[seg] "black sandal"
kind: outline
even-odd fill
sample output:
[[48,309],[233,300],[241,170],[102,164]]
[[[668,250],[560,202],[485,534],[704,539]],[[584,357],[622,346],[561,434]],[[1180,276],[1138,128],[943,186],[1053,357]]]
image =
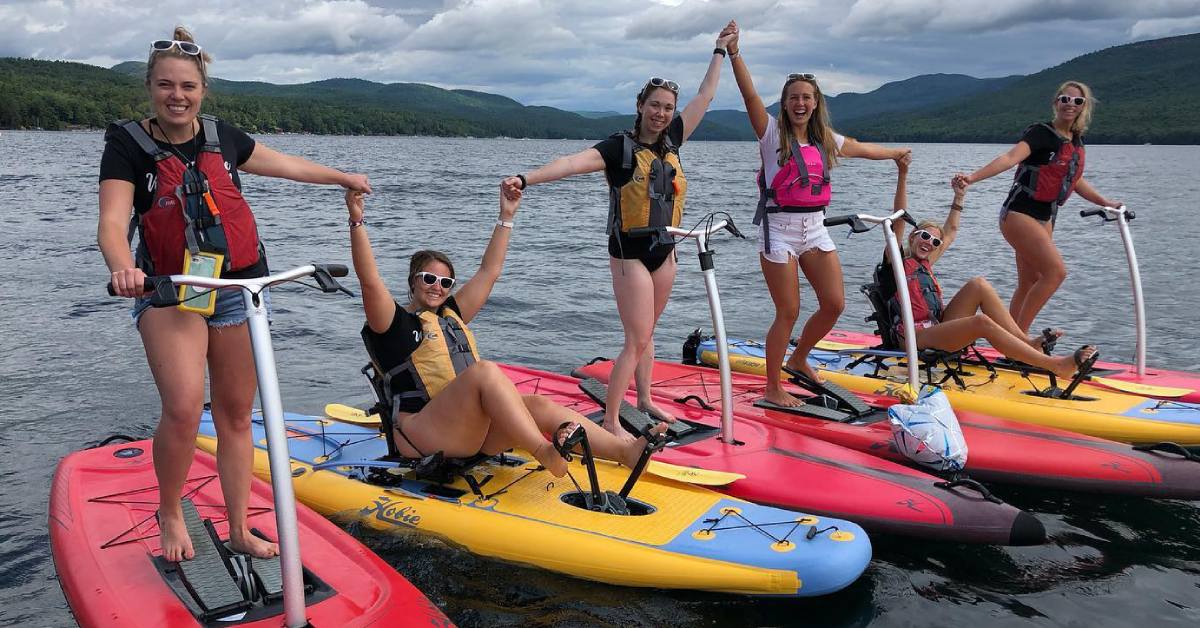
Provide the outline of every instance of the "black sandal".
[[1061,333],[1057,333],[1054,328],[1047,327],[1043,329],[1041,333],[1040,345],[1044,354],[1051,355],[1055,347],[1058,340],[1062,335]]
[[[1100,355],[1099,349],[1092,345],[1085,345],[1074,351],[1073,358],[1077,368],[1076,378],[1081,378],[1085,376],[1092,370]],[[1092,355],[1085,359],[1081,357],[1085,351],[1090,348],[1094,349]]]
[[586,439],[586,431],[581,424],[572,421],[562,422],[555,432],[552,443],[558,453],[568,462],[572,460],[572,451],[576,445]]

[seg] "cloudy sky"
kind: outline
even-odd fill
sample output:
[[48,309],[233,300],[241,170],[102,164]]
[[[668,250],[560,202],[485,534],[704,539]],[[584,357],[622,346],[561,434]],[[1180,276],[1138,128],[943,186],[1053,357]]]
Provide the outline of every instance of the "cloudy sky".
[[[662,76],[679,81],[685,94],[694,93],[706,67],[716,34],[730,17],[742,25],[742,50],[761,90],[769,100],[787,72],[815,72],[828,92],[869,91],[886,82],[926,73],[961,73],[984,77],[1032,73],[1090,51],[1141,40],[1200,31],[1200,0],[658,0],[159,0],[4,0],[0,5],[0,55],[70,60],[106,66],[128,60],[144,60],[150,40],[168,37],[175,22],[189,26],[215,59],[211,74],[228,79],[295,83],[334,77],[356,77],[383,82],[419,82],[499,93],[526,103],[576,109],[632,111],[634,94],[648,76]],[[715,107],[741,107],[727,64]]]

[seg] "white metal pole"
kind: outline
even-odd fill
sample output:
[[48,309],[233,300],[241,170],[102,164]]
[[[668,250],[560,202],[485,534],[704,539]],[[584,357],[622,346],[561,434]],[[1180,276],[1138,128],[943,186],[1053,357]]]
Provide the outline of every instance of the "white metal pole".
[[908,361],[908,381],[918,393],[921,385],[918,372],[917,351],[915,336],[915,326],[913,320],[911,305],[911,296],[908,290],[904,269],[903,260],[895,234],[892,229],[893,219],[887,218],[881,222],[885,233],[887,254],[891,266],[898,295],[900,299],[902,322],[904,328],[905,345]]
[[1125,211],[1121,211],[1118,215],[1118,224],[1126,255],[1134,297],[1136,334],[1135,360],[1136,372],[1139,377],[1145,376],[1146,349],[1147,341],[1144,301],[1140,276],[1140,271]]
[[707,246],[708,235],[701,233],[696,236],[696,240],[717,343],[722,404],[721,409],[721,438],[725,443],[735,444],[731,373],[726,332],[711,252]]
[[247,313],[268,448],[283,584],[285,623],[288,628],[300,628],[306,625],[302,570],[290,457],[276,368],[266,311],[265,298],[255,298],[251,291],[261,291],[262,285],[249,285],[242,290]]

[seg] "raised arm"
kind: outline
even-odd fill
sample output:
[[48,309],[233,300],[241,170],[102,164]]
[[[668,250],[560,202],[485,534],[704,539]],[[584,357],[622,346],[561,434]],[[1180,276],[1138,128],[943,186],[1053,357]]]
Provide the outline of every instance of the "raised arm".
[[300,182],[320,184],[335,184],[354,191],[370,193],[371,189],[366,175],[347,173],[309,161],[303,158],[276,151],[258,142],[250,157],[240,166],[241,170],[254,174],[287,179]]
[[743,56],[741,55],[738,40],[740,33],[735,23],[734,38],[730,43],[728,48],[735,80],[741,93],[750,123],[757,137],[761,139],[766,132],[769,121],[769,116],[763,103],[755,88],[752,78]]
[[347,189],[345,197],[350,223],[350,234],[353,264],[360,286],[367,323],[371,330],[377,333],[384,333],[391,326],[397,307],[394,299],[387,288],[379,273],[363,220],[364,208],[363,193]]
[[[907,210],[907,193],[906,182],[908,170],[908,164],[898,159],[897,163],[898,173],[893,205],[893,211]],[[893,221],[892,228],[898,242],[903,242],[906,228],[906,221],[904,219]]]
[[735,39],[734,30],[736,25],[732,20],[716,39],[716,48],[711,54],[710,63],[696,95],[680,113],[684,125],[682,138],[686,141],[698,126],[703,118],[716,92],[719,82],[721,66],[726,54],[718,53],[717,50],[726,51],[731,41]]
[[521,190],[516,190],[515,199],[505,193],[502,183],[500,198],[500,211],[497,224],[493,227],[491,238],[485,250],[481,264],[475,275],[460,288],[455,297],[464,321],[470,322],[486,303],[502,271],[513,227],[501,225],[501,221],[511,225],[520,204]]
[[954,176],[954,181],[961,184],[970,185],[986,179],[1008,170],[1031,155],[1031,147],[1026,141],[1022,140],[984,166],[969,175],[959,173]]
[[860,142],[847,136],[839,152],[842,157],[855,158],[862,158],[874,160],[895,160],[906,159],[911,163],[911,149],[906,147],[894,148],[889,148],[866,142]]
[[954,191],[953,199],[949,212],[942,226],[942,245],[934,250],[930,255],[930,264],[935,263],[949,248],[956,238],[958,230],[965,197],[966,185],[957,184],[952,186]]

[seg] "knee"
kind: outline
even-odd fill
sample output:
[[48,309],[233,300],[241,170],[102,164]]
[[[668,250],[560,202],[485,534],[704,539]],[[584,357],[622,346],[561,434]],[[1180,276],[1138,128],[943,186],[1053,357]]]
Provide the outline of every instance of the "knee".
[[652,341],[652,329],[645,332],[636,331],[627,331],[625,338],[625,349],[639,355],[645,351]]
[[967,282],[967,287],[982,291],[989,291],[994,292],[994,288],[986,278],[981,276],[976,276]]
[[799,302],[790,302],[781,304],[776,305],[775,318],[777,322],[789,325],[794,325],[799,315]]
[[984,313],[977,313],[971,317],[972,323],[977,332],[982,336],[998,327],[998,325],[994,320]]
[[486,380],[493,380],[499,377],[505,377],[499,366],[495,362],[488,360],[478,360],[467,368],[460,376],[475,378]]
[[157,431],[173,434],[183,434],[192,439],[199,429],[200,419],[200,407],[175,408],[165,408],[159,422]]
[[819,311],[824,315],[838,317],[844,312],[845,306],[845,298],[843,293],[837,293],[820,300],[818,304]]
[[1056,286],[1061,285],[1067,277],[1068,272],[1065,266],[1062,262],[1058,262],[1047,267],[1042,274],[1042,280]]

